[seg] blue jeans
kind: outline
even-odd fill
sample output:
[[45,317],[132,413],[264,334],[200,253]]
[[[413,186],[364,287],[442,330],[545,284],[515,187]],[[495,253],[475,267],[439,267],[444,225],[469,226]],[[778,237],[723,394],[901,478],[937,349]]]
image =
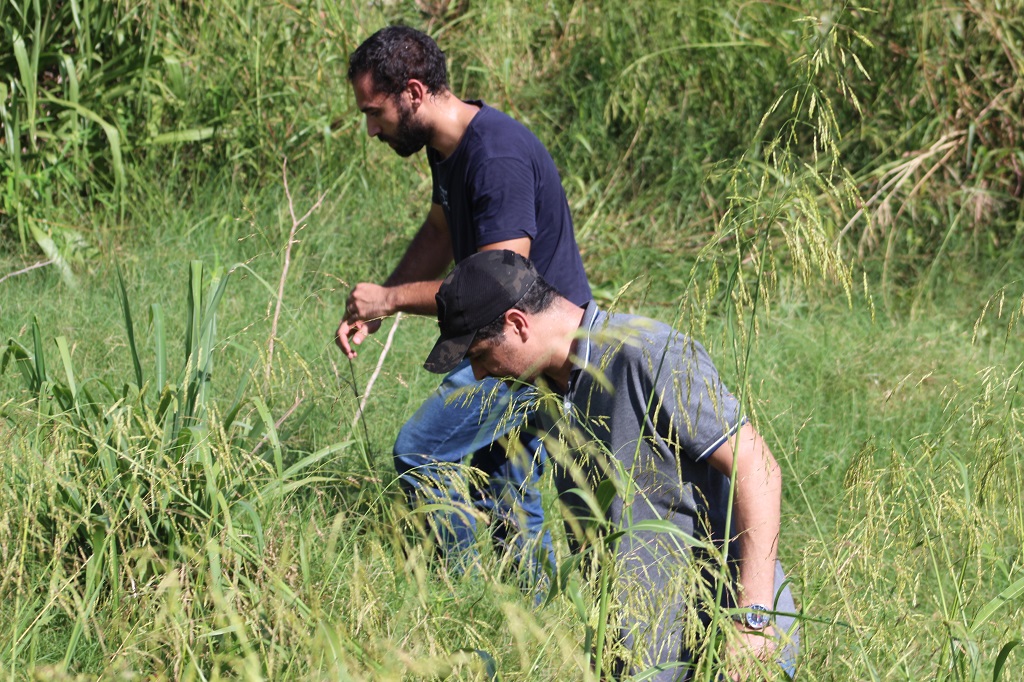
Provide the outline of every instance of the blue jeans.
[[[489,517],[492,538],[502,549],[513,552],[526,576],[533,582],[541,581],[545,561],[553,561],[551,537],[543,525],[544,515],[537,483],[542,472],[546,456],[539,439],[520,430],[530,416],[528,389],[510,390],[504,383],[491,378],[477,382],[467,360],[446,376],[438,388],[401,428],[394,447],[395,468],[412,505],[429,504],[429,523],[447,560],[463,570],[475,560],[476,511]],[[505,444],[501,440],[513,432],[521,435]]]
[[[653,682],[689,682],[693,677],[692,671],[697,663],[694,652],[687,649],[682,640],[680,611],[684,605],[667,603],[658,622],[638,622],[631,620],[621,623],[621,637],[627,648],[634,649],[636,633],[643,633],[647,642],[647,668],[644,678]],[[775,652],[774,661],[789,679],[794,679],[800,647],[800,624],[794,599],[781,563],[776,561],[774,574],[775,596],[773,602],[765,605],[778,613],[773,618],[773,627],[777,634],[779,647]],[[620,576],[620,580],[627,582],[624,591],[632,590],[651,595],[652,603],[656,603],[659,595],[668,594],[671,589],[668,584],[674,571],[666,557],[657,558],[629,551],[620,555],[619,565],[629,568],[628,578]],[[621,661],[615,672],[623,678],[638,671],[627,671]],[[705,626],[710,624],[711,614],[705,611],[700,614]],[[725,675],[718,675],[717,680],[725,682]],[[726,605],[733,605],[726,595]]]

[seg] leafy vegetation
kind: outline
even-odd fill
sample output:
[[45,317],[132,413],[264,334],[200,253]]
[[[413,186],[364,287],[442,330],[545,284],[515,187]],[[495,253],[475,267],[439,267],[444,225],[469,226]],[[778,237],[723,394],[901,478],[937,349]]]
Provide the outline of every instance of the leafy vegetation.
[[1022,50],[1024,14],[1004,0],[799,4],[715,2],[266,2],[25,0],[0,4],[0,341],[0,670],[10,679],[108,678],[135,674],[160,679],[591,679],[615,648],[596,651],[615,608],[568,554],[553,513],[562,563],[544,607],[515,588],[514,568],[483,541],[481,569],[458,576],[437,563],[395,488],[389,452],[396,429],[433,385],[419,366],[436,329],[429,320],[403,317],[368,342],[352,364],[338,354],[331,338],[349,285],[385,276],[425,211],[430,178],[421,161],[405,161],[367,141],[344,78],[346,55],[379,25],[398,20],[428,29],[447,51],[456,93],[484,98],[528,123],[548,145],[563,173],[589,275],[602,303],[671,321],[704,341],[779,458],[785,477],[783,556],[804,617],[800,679],[1010,680],[1021,667],[1024,565],[1022,358],[1024,191]]

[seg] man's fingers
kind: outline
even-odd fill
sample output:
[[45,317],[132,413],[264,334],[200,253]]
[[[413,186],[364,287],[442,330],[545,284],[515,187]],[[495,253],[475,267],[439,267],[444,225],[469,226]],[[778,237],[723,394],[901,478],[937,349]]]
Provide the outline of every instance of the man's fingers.
[[[354,345],[361,345],[365,339],[368,333],[365,328],[361,328],[351,337],[351,343]],[[354,351],[352,355],[355,355]]]
[[[357,356],[351,345],[350,338],[358,336],[359,329],[361,322],[351,323],[346,318],[340,324],[337,330],[335,340],[340,349],[351,359]],[[362,339],[354,340],[356,344],[361,343]]]
[[335,341],[341,350],[350,358],[355,358],[357,354],[353,347],[361,344],[369,334],[376,332],[382,323],[379,319],[367,321],[358,320],[352,321],[347,317],[342,320],[337,330]]

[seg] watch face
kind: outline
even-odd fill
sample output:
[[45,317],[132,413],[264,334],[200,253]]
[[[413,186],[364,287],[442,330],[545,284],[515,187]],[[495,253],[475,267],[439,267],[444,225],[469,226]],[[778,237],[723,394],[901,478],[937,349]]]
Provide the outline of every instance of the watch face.
[[759,630],[763,629],[769,625],[770,621],[770,616],[767,612],[767,607],[757,604],[747,606],[751,611],[745,615],[745,620],[748,627],[752,629]]

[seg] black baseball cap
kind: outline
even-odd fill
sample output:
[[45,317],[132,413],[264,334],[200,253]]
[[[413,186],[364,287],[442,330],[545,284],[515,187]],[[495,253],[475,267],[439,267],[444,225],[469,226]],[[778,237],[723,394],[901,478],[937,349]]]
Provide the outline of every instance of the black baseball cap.
[[463,360],[479,329],[488,325],[517,304],[540,276],[530,261],[515,252],[506,250],[489,250],[476,253],[461,261],[442,283],[436,296],[440,336],[424,364],[424,368],[435,373],[448,373]]

